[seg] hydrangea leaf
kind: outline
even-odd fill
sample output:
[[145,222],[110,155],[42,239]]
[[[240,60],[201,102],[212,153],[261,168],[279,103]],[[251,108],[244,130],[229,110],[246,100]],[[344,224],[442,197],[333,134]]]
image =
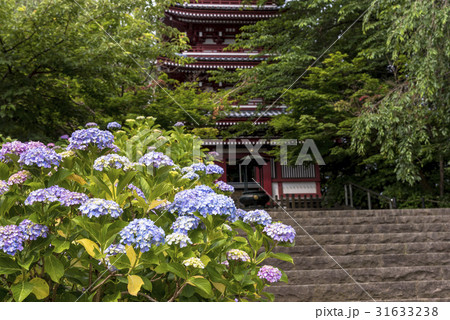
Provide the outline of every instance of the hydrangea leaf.
[[30,254],[22,261],[18,261],[18,264],[23,268],[27,270],[29,270],[31,264],[39,260],[40,256],[36,253],[34,252]]
[[21,269],[19,265],[16,262],[9,258],[5,257],[0,257],[0,274],[6,275],[15,273],[21,271]]
[[49,256],[44,258],[45,270],[45,271],[51,278],[54,282],[59,282],[60,278],[64,275],[64,266],[55,256],[51,255]]
[[21,282],[19,283],[11,286],[11,290],[13,294],[14,300],[17,302],[21,302],[26,299],[33,290],[33,285],[27,282]]
[[49,295],[49,287],[47,283],[44,279],[38,278],[33,278],[29,283],[33,285],[32,293],[35,295],[37,299],[41,300],[45,298]]
[[165,203],[167,201],[165,200],[155,200],[151,202],[148,210],[154,209],[155,208],[160,205]]
[[189,284],[197,288],[207,295],[211,295],[213,294],[211,284],[208,280],[201,276],[193,276],[195,277],[190,277],[187,282]]
[[80,176],[76,174],[73,174],[69,176],[68,175],[67,179],[73,181],[74,181],[81,185],[85,185],[87,182]]
[[215,282],[212,282],[213,286],[220,292],[222,293],[220,294],[224,294],[226,287],[224,284]]
[[53,252],[58,253],[60,253],[70,248],[70,242],[65,240],[59,239],[55,239],[50,243],[55,247],[53,251]]
[[133,267],[135,266],[136,260],[137,259],[135,251],[132,246],[126,245],[126,254],[130,262],[130,266]]
[[99,246],[94,242],[92,240],[86,239],[80,239],[82,240],[77,240],[77,243],[81,244],[86,250],[89,255],[94,258],[96,258],[99,256],[100,252]]
[[126,278],[128,278],[128,285],[127,287],[130,294],[130,295],[137,296],[138,292],[140,291],[141,287],[144,283],[144,282],[140,276],[134,275],[130,275]]
[[283,253],[275,253],[271,252],[269,255],[269,257],[278,259],[284,261],[294,264],[293,259],[290,255]]

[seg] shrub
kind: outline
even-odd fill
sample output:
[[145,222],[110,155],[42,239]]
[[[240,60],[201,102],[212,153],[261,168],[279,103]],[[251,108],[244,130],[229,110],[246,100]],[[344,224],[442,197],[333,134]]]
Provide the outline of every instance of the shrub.
[[95,128],[76,130],[68,140],[61,140],[52,145],[14,143],[21,148],[12,148],[11,143],[3,145],[0,151],[0,301],[236,301],[274,300],[273,296],[263,290],[277,280],[288,281],[282,270],[261,264],[269,257],[292,262],[291,256],[271,251],[277,245],[291,246],[296,232],[278,223],[273,225],[268,214],[260,210],[247,213],[236,208],[229,195],[233,190],[216,181],[222,174],[221,168],[213,164],[201,148],[201,141],[193,135],[185,133],[183,126],[177,126],[169,131],[162,131],[154,124],[156,119],[140,117],[126,121],[125,126],[110,126],[111,132]]

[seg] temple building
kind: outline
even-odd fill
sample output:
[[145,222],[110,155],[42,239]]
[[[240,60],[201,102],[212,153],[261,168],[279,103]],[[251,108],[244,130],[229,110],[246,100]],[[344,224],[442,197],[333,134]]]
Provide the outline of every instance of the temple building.
[[[191,49],[179,54],[193,59],[193,63],[181,64],[165,59],[161,60],[162,68],[169,76],[180,81],[196,81],[205,90],[231,89],[233,84],[209,82],[208,71],[220,68],[231,71],[254,67],[266,58],[257,51],[242,50],[234,51],[224,50],[233,43],[242,26],[253,24],[261,20],[272,18],[280,14],[280,7],[270,1],[261,6],[254,4],[242,4],[240,0],[192,0],[172,6],[166,11],[164,23],[176,28],[187,35]],[[254,99],[242,105],[234,105],[224,118],[217,120],[216,125],[219,130],[228,128],[242,122],[251,121],[261,128],[260,134],[232,139],[214,140],[205,140],[205,147],[218,152],[222,157],[218,163],[226,171],[222,180],[234,186],[238,194],[242,190],[256,191],[262,189],[272,196],[282,197],[286,195],[294,195],[299,198],[312,195],[321,197],[319,168],[317,164],[292,166],[281,165],[273,156],[268,155],[267,151],[278,148],[276,139],[262,139],[267,122],[273,117],[286,112],[287,106],[273,106],[266,112],[257,107],[265,104],[262,99]]]

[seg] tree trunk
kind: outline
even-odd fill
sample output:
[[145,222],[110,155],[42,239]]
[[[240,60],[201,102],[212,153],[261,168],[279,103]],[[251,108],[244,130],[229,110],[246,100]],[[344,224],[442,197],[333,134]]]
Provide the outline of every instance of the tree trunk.
[[442,155],[441,154],[439,159],[440,175],[440,180],[439,184],[440,190],[440,198],[443,198],[444,194],[444,160]]

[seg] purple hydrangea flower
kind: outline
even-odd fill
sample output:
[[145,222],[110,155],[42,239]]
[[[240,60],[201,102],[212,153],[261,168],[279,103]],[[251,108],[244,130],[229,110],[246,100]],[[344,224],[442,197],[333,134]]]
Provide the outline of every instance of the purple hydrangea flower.
[[160,152],[156,152],[152,151],[146,154],[142,157],[140,158],[139,162],[141,165],[153,167],[158,168],[162,166],[173,166],[174,162],[167,156]]
[[121,129],[122,126],[117,122],[111,122],[107,124],[107,129],[112,130]]
[[215,151],[211,151],[207,153],[209,154],[208,155],[212,156],[213,157],[217,157],[221,155],[217,152]]
[[87,201],[79,207],[80,212],[81,210],[82,215],[86,215],[90,218],[94,217],[98,217],[108,215],[113,218],[117,218],[123,213],[123,209],[115,202],[111,200],[107,200],[96,198],[92,198]]
[[19,156],[20,156],[27,151],[38,147],[45,147],[44,143],[31,141],[29,142],[23,143],[19,141],[13,141],[15,142],[10,142],[3,144],[1,149],[0,150],[0,161],[5,162],[10,162],[11,160],[8,154],[13,154]]
[[270,215],[264,210],[254,210],[252,211],[246,212],[242,219],[244,223],[251,223],[260,224],[266,226],[271,224],[272,223],[272,219]]
[[221,264],[227,266],[225,267],[229,267],[229,263],[228,260],[225,260],[221,262]]
[[163,229],[156,226],[152,220],[144,218],[140,219],[136,219],[130,222],[129,225],[120,231],[121,243],[139,248],[141,252],[145,252],[149,251],[152,244],[158,245],[164,243],[165,239],[165,234]]
[[4,194],[9,191],[9,186],[7,182],[2,180],[0,180],[0,196],[2,196]]
[[179,216],[172,225],[171,227],[174,231],[175,232],[179,233],[188,234],[188,231],[192,230],[197,228],[201,220],[197,217],[192,215],[193,216]]
[[134,169],[136,164],[131,162],[127,157],[121,156],[117,154],[108,154],[108,155],[97,158],[94,163],[93,168],[98,171],[102,171],[105,169],[115,168],[116,169],[122,169],[122,167],[124,171],[128,171]]
[[183,122],[178,122],[174,124],[174,127],[181,127],[185,125]]
[[206,168],[206,165],[202,163],[195,163],[187,167],[182,168],[182,172],[184,173],[189,172],[205,172]]
[[259,271],[257,275],[260,279],[264,279],[271,283],[277,282],[281,279],[282,275],[281,271],[277,268],[269,265],[264,265]]
[[69,135],[63,135],[59,137],[61,138],[60,139],[64,140],[68,140],[69,139]]
[[224,192],[231,192],[231,193],[235,191],[234,187],[230,185],[223,181],[217,181],[215,184],[216,187],[220,190]]
[[23,244],[24,239],[24,235],[22,231],[18,226],[14,225],[9,225],[5,226],[0,226],[0,249],[7,254],[14,256],[17,251],[21,251],[24,249]]
[[222,175],[224,172],[223,168],[217,165],[213,164],[208,164],[210,165],[206,166],[206,174],[218,174]]
[[164,201],[164,202],[158,205],[151,210],[153,212],[157,211],[168,210],[170,208],[171,202],[167,200],[156,199],[156,201]]
[[198,210],[201,201],[209,194],[214,194],[214,191],[209,187],[201,185],[203,186],[198,186],[193,189],[189,189],[179,192],[175,195],[174,200],[171,205],[169,211],[173,213],[177,212],[179,216],[180,215],[191,215]]
[[58,186],[54,186],[44,189],[39,189],[31,192],[25,201],[25,205],[32,205],[36,202],[49,203],[59,201],[62,205],[67,207],[84,203],[88,200],[88,196],[82,193],[72,192],[66,189],[62,188]]
[[20,185],[27,181],[31,176],[30,172],[26,170],[22,170],[10,176],[8,180],[8,185]]
[[44,146],[33,148],[26,151],[20,155],[19,163],[22,165],[32,166],[33,165],[37,165],[38,167],[51,168],[54,166],[58,166],[62,158],[55,151]]
[[293,227],[278,222],[270,225],[267,225],[263,230],[269,237],[276,241],[285,242],[289,242],[293,243],[295,239],[296,233]]
[[245,251],[237,249],[232,249],[228,251],[226,255],[228,260],[232,260],[246,262],[250,261],[250,257],[249,256]]
[[48,143],[47,146],[49,148],[54,148],[55,146],[55,144],[53,143]]
[[19,224],[19,228],[23,234],[23,235],[24,240],[35,240],[39,237],[46,238],[49,230],[47,226],[43,225],[36,224],[31,221],[27,219],[25,219]]
[[114,149],[114,137],[111,132],[107,131],[103,131],[97,128],[92,128],[88,129],[85,129],[74,131],[69,139],[69,145],[66,150],[84,150],[91,144],[96,145],[98,149],[102,150],[106,148]]
[[188,243],[191,244],[192,244],[192,242],[188,235],[184,233],[175,232],[166,236],[165,240],[168,245],[170,245],[175,244],[175,245],[179,244],[180,248],[186,247]]
[[85,127],[89,128],[94,127],[98,127],[98,124],[94,122],[89,122],[85,124]]

